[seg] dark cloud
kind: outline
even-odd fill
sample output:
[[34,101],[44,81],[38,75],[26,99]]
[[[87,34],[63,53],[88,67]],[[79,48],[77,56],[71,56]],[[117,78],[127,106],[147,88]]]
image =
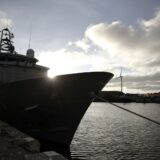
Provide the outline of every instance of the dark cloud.
[[160,68],[160,59],[154,59],[150,61],[145,64],[149,67],[153,67],[157,66],[158,67],[159,66]]
[[125,76],[124,79],[128,82],[141,82],[139,81],[145,82],[150,81],[148,82],[152,81],[150,82],[156,81],[154,82],[159,81],[160,81],[160,72],[158,72],[156,73],[147,75],[139,76]]
[[[127,76],[127,75],[123,77],[123,82],[124,92],[131,91],[129,92],[134,92],[138,90],[139,88],[139,91],[144,92],[149,92],[156,91],[156,92],[160,90],[160,74],[159,72],[151,75],[135,76]],[[116,90],[120,90],[120,86],[121,82],[120,83],[120,78],[113,78],[108,86],[110,87],[108,88],[115,88]]]

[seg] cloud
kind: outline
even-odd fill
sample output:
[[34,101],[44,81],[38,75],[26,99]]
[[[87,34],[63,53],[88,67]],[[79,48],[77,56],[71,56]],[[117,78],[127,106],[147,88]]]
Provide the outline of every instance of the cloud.
[[79,40],[75,42],[75,45],[83,50],[87,52],[90,47],[89,43],[88,45],[86,39],[81,39],[83,40]]
[[[107,23],[102,23],[91,25],[86,29],[85,34],[85,38],[91,41],[93,45],[97,46],[103,53],[106,52],[106,57],[104,53],[104,58],[108,58],[113,61],[113,71],[118,72],[117,67],[118,65],[120,71],[120,66],[124,68],[125,75],[124,80],[125,86],[127,91],[139,88],[143,91],[156,91],[160,90],[160,35],[160,10],[158,10],[151,19],[147,20],[142,20],[144,19],[139,20],[135,26],[131,25],[127,25],[119,21],[115,21],[109,24]],[[109,86],[118,89],[120,85],[118,80],[112,80]],[[128,73],[131,76],[127,76]]]
[[153,18],[152,18],[149,20],[143,20],[141,21],[142,25],[144,25],[146,30],[153,30],[153,28],[158,28],[160,24],[160,10],[157,10],[154,15]]
[[[55,70],[57,69],[59,73],[57,74],[69,73],[73,72],[94,71],[109,71],[114,73],[115,77],[119,76],[120,68],[123,67],[124,84],[124,88],[126,92],[135,92],[135,90],[139,89],[143,92],[152,91],[156,91],[160,90],[160,53],[160,11],[157,11],[151,19],[147,20],[142,19],[138,21],[136,25],[127,25],[120,21],[115,21],[111,23],[101,23],[88,26],[84,33],[84,37],[80,40],[73,42],[68,42],[69,48],[65,48],[54,51],[41,52],[40,57],[40,62],[45,61],[49,67],[51,67],[52,72],[56,72]],[[117,79],[113,79],[109,84],[108,88],[113,89],[120,90],[120,81]]]
[[8,19],[6,13],[1,10],[0,11],[0,29],[5,27],[8,26],[6,27],[11,27],[13,25],[13,21],[9,18]]
[[87,39],[86,38],[82,38],[84,39],[73,42],[70,41],[69,40],[68,45],[72,47],[76,47],[77,49],[81,49],[82,51],[87,52],[89,50],[90,46],[90,45]]
[[151,59],[151,61],[148,61],[147,64],[148,67],[155,67],[160,65],[160,59]]
[[39,60],[39,64],[47,66],[50,68],[49,74],[52,76],[62,74],[79,72],[90,71],[90,70],[94,65],[94,67],[100,63],[101,59],[97,59],[97,56],[93,55],[92,56],[88,55],[81,51],[70,50],[65,48],[63,48],[58,50],[52,51],[41,51],[38,58]]
[[[123,78],[123,82],[124,92],[136,92],[136,93],[140,91],[141,93],[146,92],[156,92],[160,91],[160,72],[155,73],[150,75],[138,75],[140,76],[132,75],[124,75]],[[112,79],[108,86],[106,86],[106,90],[120,90],[120,78],[116,78],[116,77]]]
[[145,65],[149,64],[145,62],[152,60],[152,64],[153,62],[160,58],[159,50],[160,52],[160,36],[159,38],[160,32],[160,11],[158,11],[152,19],[148,20],[142,20],[136,25],[138,26],[132,26],[130,25],[128,26],[123,23],[119,21],[112,22],[111,24],[106,23],[102,23],[89,26],[86,31],[85,33],[85,37],[92,41],[92,43],[102,49],[107,51],[111,54],[113,58],[117,58],[122,61],[123,64],[131,65],[129,66],[133,67],[138,64],[142,70],[144,66]]

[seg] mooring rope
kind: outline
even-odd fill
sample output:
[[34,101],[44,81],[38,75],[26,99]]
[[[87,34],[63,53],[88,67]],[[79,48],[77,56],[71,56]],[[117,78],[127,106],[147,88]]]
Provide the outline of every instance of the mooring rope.
[[116,107],[126,111],[130,113],[140,117],[154,123],[159,125],[160,127],[160,122],[157,121],[149,118],[138,113],[136,113],[123,107],[111,102],[110,102],[107,100],[103,98],[96,95],[94,95],[94,97],[107,103],[109,103]]

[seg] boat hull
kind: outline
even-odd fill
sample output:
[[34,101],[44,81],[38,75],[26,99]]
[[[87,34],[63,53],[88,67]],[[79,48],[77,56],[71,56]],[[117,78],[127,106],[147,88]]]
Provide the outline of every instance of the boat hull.
[[71,74],[58,76],[53,79],[41,78],[27,80],[11,83],[5,84],[0,86],[0,115],[1,119],[11,124],[20,130],[30,135],[43,141],[49,141],[55,144],[66,146],[70,145],[73,138],[75,132],[82,118],[89,106],[93,100],[93,96],[91,95],[98,93],[112,77],[113,74],[106,72],[89,72],[85,73]]

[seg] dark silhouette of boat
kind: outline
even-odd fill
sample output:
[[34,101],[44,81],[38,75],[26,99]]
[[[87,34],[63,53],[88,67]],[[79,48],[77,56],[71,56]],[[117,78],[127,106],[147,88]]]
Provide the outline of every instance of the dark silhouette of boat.
[[81,120],[87,109],[92,102],[94,97],[91,95],[98,93],[106,84],[112,77],[114,75],[112,73],[104,72],[90,72],[69,74],[56,76],[54,79],[47,78],[46,73],[47,75],[48,68],[43,66],[37,65],[38,60],[34,56],[34,52],[32,49],[28,49],[26,55],[21,55],[16,52],[13,45],[12,39],[13,35],[7,27],[1,31],[0,48],[0,119],[5,121],[14,126],[20,130],[40,140],[44,141],[48,141],[61,146],[69,146],[71,142],[75,132]]

